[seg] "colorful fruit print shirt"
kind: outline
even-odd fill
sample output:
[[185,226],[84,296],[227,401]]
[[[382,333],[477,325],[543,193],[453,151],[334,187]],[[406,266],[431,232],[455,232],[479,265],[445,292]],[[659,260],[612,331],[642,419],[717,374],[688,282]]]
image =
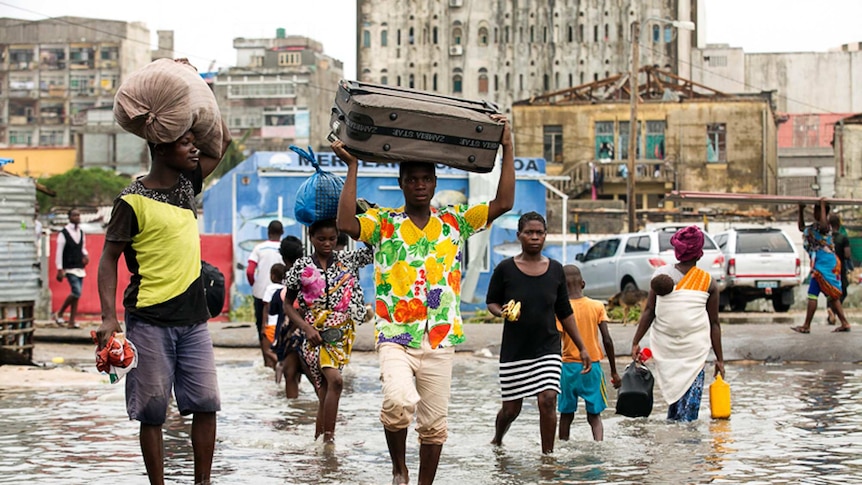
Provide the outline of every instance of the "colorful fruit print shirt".
[[377,343],[392,342],[419,349],[427,326],[431,348],[455,346],[465,341],[460,314],[460,294],[462,258],[461,245],[468,237],[485,229],[488,218],[488,203],[470,206],[466,205],[449,206],[439,209],[431,208],[431,216],[424,229],[419,229],[409,218],[402,208],[375,208],[357,216],[361,227],[359,239],[374,247],[376,300],[375,305]]

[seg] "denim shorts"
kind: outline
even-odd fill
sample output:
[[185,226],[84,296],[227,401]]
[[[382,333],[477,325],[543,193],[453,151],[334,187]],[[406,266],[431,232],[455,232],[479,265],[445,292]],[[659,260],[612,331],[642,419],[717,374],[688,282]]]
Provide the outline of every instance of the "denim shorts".
[[220,400],[212,342],[206,322],[180,327],[161,327],[152,325],[126,313],[126,336],[138,350],[138,365],[126,377],[126,404],[129,418],[148,425],[162,425],[165,421],[172,389],[180,415],[186,415],[201,412],[216,412],[220,410]]
[[66,277],[69,283],[71,291],[71,295],[76,298],[80,298],[82,294],[82,286],[83,278],[78,276],[66,273]]

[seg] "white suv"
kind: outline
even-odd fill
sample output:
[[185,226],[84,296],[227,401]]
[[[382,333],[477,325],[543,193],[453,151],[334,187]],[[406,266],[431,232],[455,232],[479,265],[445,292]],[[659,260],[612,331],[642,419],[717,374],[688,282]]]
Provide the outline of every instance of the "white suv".
[[798,252],[785,232],[777,228],[761,227],[759,228],[731,229],[716,235],[715,240],[724,253],[727,260],[727,285],[721,299],[723,305],[729,305],[733,311],[744,311],[746,304],[750,301],[762,298],[771,299],[775,312],[787,312],[794,301],[794,288],[802,283],[801,262]]
[[[670,240],[678,227],[669,227],[646,232],[630,233],[605,238],[598,241],[586,252],[576,256],[576,264],[580,269],[586,284],[584,292],[586,296],[598,299],[607,299],[625,289],[634,290],[648,290],[650,280],[656,268],[677,262]],[[710,273],[720,292],[725,288],[725,257],[709,234],[704,233],[704,255],[698,263],[698,267]]]

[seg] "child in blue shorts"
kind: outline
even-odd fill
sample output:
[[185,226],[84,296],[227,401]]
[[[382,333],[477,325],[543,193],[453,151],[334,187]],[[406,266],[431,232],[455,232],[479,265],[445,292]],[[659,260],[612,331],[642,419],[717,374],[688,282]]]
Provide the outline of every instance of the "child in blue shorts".
[[563,362],[561,378],[561,393],[558,400],[558,410],[561,414],[559,428],[559,440],[568,440],[579,397],[584,400],[587,414],[587,420],[591,427],[594,441],[603,441],[603,427],[600,414],[607,406],[607,397],[605,381],[601,365],[596,365],[604,356],[598,342],[598,336],[600,331],[605,352],[608,357],[612,383],[615,388],[620,388],[621,380],[617,372],[613,342],[607,327],[608,316],[602,303],[584,296],[582,291],[585,286],[580,270],[575,266],[567,264],[564,268],[566,277],[569,297],[580,335],[593,363],[590,372],[582,373],[583,366],[578,348],[557,322],[558,329],[561,333]]

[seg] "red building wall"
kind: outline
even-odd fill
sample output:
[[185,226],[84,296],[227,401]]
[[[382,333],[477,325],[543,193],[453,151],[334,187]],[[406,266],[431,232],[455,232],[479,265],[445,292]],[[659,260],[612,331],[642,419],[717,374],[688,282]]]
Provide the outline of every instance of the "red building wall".
[[[79,314],[98,319],[101,312],[98,291],[97,272],[105,237],[103,234],[86,234],[85,239],[90,262],[86,269],[87,275],[84,279],[82,293],[78,306]],[[201,236],[201,249],[202,259],[216,266],[225,276],[225,284],[228,291],[233,283],[231,235],[209,234]],[[69,286],[66,281],[58,282],[56,276],[55,253],[57,233],[53,233],[50,238],[49,281],[48,281],[52,296],[52,312],[57,312],[69,293]],[[125,260],[122,256],[118,265],[118,280],[116,300],[116,306],[119,318],[123,319],[124,309],[122,302],[123,292],[129,283],[130,275],[125,264]],[[229,298],[226,296],[222,312],[224,316],[229,310]]]

